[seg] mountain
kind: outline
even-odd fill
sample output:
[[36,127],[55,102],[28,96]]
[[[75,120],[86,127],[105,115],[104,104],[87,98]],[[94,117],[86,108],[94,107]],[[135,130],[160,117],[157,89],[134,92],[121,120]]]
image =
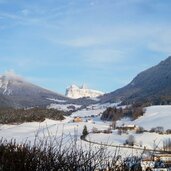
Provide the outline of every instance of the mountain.
[[155,104],[160,103],[170,103],[171,101],[171,57],[170,55],[167,59],[161,62],[157,65],[146,70],[137,75],[129,84],[122,88],[110,93],[106,94],[100,98],[102,103],[106,102],[121,101],[125,104],[139,102],[150,102]]
[[35,85],[26,81],[22,78],[18,76],[12,72],[8,72],[3,75],[0,76],[0,107],[12,107],[16,108],[29,107],[34,107],[39,106],[44,107],[48,105],[53,102],[49,99],[57,99],[60,101],[70,102],[70,99],[65,97],[65,96],[59,94],[45,89]]
[[[129,84],[124,87],[110,93],[101,95],[103,93],[95,90],[91,90],[83,86],[83,87],[72,86],[67,89],[66,93],[68,97],[62,95],[45,89],[33,84],[26,81],[22,78],[13,73],[9,72],[5,73],[6,74],[0,76],[0,107],[11,107],[15,108],[32,107],[46,107],[52,103],[59,104],[75,104],[80,105],[84,107],[88,105],[97,103],[118,102],[122,101],[122,104],[129,104],[137,102],[146,103],[146,102],[154,104],[171,104],[171,56],[165,60],[161,62],[157,65],[146,70],[137,75]],[[93,97],[97,95],[100,100],[98,102],[94,99],[88,97]],[[67,97],[78,98],[78,99],[72,99]],[[79,97],[84,97],[80,99]]]
[[70,98],[76,99],[85,97],[89,97],[92,98],[100,96],[104,94],[105,93],[95,90],[89,89],[84,85],[80,87],[79,87],[75,85],[71,85],[70,87],[66,89],[66,96]]

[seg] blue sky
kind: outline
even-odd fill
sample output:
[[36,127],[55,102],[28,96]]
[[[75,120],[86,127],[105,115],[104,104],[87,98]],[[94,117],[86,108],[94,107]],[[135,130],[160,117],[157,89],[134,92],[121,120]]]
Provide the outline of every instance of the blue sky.
[[106,92],[112,91],[125,85],[141,71],[157,63],[171,55],[171,14],[170,10],[171,4],[171,0],[77,0],[11,0],[0,0],[0,74],[11,69],[28,80],[34,83],[60,93],[65,93],[65,88],[72,84],[76,84],[80,85],[85,83],[88,87]]

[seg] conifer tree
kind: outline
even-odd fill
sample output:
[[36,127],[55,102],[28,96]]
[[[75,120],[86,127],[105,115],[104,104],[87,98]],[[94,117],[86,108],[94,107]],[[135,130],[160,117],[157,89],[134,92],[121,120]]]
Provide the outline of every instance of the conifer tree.
[[83,130],[82,134],[84,137],[88,135],[88,133],[87,126],[85,124]]

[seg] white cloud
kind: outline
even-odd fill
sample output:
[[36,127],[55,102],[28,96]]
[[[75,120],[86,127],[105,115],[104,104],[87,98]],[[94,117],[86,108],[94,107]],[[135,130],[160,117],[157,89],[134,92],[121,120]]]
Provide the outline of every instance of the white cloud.
[[20,76],[21,75],[16,74],[14,70],[12,69],[5,71],[5,73],[3,75],[7,77],[7,79],[12,79],[19,80],[23,80],[25,79]]
[[[80,28],[77,32],[79,33],[77,33],[71,29],[68,36],[64,37],[65,40],[61,40],[56,37],[55,35],[49,36],[49,40],[54,42],[55,43],[65,45],[70,47],[79,48],[85,48],[95,46],[107,45],[111,45],[111,44],[119,46],[128,45],[128,46],[132,44],[133,43],[135,43],[135,45],[140,44],[140,45],[145,42],[152,41],[152,39],[157,36],[156,35],[160,37],[162,34],[161,32],[159,36],[158,33],[164,28],[161,26],[156,26],[153,24],[142,24],[136,25],[138,24],[126,25],[122,24],[117,26],[109,26],[111,27],[104,26],[98,27],[100,26],[96,26],[89,32],[87,27],[83,28]],[[72,35],[76,36],[72,38],[66,38]]]
[[109,49],[105,48],[102,48],[104,49],[96,49],[87,51],[83,56],[85,63],[86,63],[91,66],[98,67],[106,67],[106,65],[112,64],[120,62],[124,60],[125,56],[124,52],[122,52],[117,50],[113,50],[108,48]]
[[27,9],[23,9],[22,11],[21,9],[21,13],[25,16],[28,16],[30,12],[31,11]]
[[0,15],[1,18],[7,18],[13,20],[17,20],[21,19],[21,17],[15,14],[3,12],[1,12]]
[[99,44],[101,43],[99,40],[94,37],[81,37],[79,38],[74,39],[70,40],[69,40],[62,42],[62,44],[73,47],[87,47]]
[[171,28],[168,27],[166,30],[164,27],[164,29],[157,32],[154,37],[153,40],[152,40],[149,42],[148,47],[149,49],[154,51],[159,52],[165,53],[169,55],[171,54],[171,32],[170,30]]

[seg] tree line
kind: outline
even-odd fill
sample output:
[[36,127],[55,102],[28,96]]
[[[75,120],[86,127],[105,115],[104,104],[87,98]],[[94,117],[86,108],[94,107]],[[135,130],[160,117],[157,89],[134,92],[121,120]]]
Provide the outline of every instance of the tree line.
[[132,119],[133,120],[134,120],[143,115],[145,111],[144,112],[144,107],[140,105],[134,104],[136,105],[129,106],[125,108],[110,107],[105,110],[102,114],[101,119],[104,120],[111,121],[115,121],[119,120],[124,117],[128,117]]
[[12,124],[16,123],[31,122],[35,121],[40,122],[44,121],[46,118],[56,120],[63,120],[64,118],[65,112],[56,110],[54,109],[44,109],[36,108],[33,108],[29,109],[0,109],[0,124]]

